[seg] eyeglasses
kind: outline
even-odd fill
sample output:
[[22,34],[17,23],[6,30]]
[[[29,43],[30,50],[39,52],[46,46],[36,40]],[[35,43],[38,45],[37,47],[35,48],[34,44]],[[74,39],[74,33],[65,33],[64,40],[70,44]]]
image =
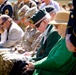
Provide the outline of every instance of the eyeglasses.
[[8,20],[6,20],[0,24],[1,25],[2,25]]

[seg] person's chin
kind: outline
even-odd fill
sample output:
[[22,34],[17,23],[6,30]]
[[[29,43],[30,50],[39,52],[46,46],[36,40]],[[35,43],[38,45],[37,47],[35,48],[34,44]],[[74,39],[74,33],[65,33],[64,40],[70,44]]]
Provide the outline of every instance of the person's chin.
[[2,30],[1,29],[0,34],[4,33],[4,30]]
[[69,47],[68,46],[68,50],[72,52],[76,52],[76,50]]

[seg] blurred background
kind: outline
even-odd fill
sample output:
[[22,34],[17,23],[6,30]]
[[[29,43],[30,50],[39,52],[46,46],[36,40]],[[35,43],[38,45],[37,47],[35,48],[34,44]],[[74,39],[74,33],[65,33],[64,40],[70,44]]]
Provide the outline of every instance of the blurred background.
[[[67,3],[70,1],[73,1],[71,0],[54,0],[56,1],[60,3],[60,4]],[[18,1],[16,0],[10,0],[8,1],[13,2]]]

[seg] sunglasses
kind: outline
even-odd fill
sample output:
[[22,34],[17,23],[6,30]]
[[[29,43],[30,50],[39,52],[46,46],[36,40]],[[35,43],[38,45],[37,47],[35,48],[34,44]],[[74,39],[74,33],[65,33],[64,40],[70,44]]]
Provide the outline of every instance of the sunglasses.
[[4,23],[8,20],[5,20],[5,21],[0,24],[0,25],[4,25]]
[[39,23],[35,25],[38,29],[42,21],[40,22]]
[[45,18],[37,24],[35,25],[38,29],[43,20],[47,19]]

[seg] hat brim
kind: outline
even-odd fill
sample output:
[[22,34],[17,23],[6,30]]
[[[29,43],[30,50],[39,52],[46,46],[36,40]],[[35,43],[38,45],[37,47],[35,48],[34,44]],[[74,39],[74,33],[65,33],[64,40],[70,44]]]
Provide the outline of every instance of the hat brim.
[[64,21],[54,20],[49,23],[55,25],[57,24],[66,25],[67,25],[67,22]]

